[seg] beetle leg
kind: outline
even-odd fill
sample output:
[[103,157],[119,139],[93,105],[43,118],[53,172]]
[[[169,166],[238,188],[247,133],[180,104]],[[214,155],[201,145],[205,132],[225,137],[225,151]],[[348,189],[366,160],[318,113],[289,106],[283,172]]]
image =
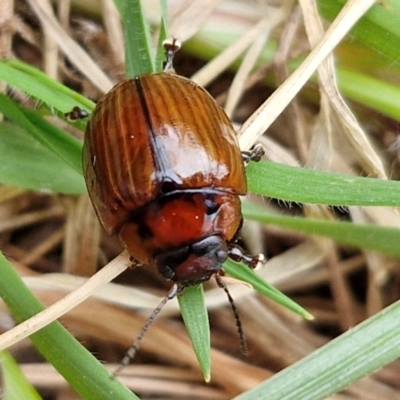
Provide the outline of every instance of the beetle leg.
[[77,106],[75,106],[71,111],[64,114],[65,117],[70,121],[75,121],[79,119],[83,119],[88,117],[89,115],[89,113],[87,111],[83,110]]
[[141,267],[143,264],[142,262],[135,258],[131,256],[130,255],[130,259],[129,260],[131,264],[130,264],[129,268],[133,269],[137,267]]
[[253,255],[255,256],[244,254],[242,249],[238,246],[234,246],[229,249],[228,254],[229,258],[236,262],[242,262],[244,263],[251,268],[254,269],[260,265],[265,263],[265,257],[263,254]]
[[173,72],[173,59],[177,51],[179,51],[181,44],[177,39],[173,38],[172,39],[168,39],[163,42],[163,46],[165,50],[166,62],[165,60],[164,67],[164,71],[167,71],[172,70]]
[[265,152],[263,148],[260,144],[257,144],[250,149],[250,151],[242,151],[241,153],[243,162],[246,164],[250,161],[254,161],[256,162],[260,161]]

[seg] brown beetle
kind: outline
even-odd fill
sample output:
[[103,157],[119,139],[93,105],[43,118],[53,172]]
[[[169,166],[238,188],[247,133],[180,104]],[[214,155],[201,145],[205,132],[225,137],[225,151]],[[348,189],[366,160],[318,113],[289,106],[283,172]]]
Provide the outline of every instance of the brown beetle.
[[219,271],[222,264],[231,253],[236,262],[242,260],[252,264],[258,263],[258,259],[245,256],[232,244],[236,238],[242,223],[241,207],[239,196],[246,194],[247,190],[243,161],[232,125],[227,116],[215,101],[204,89],[188,79],[169,72],[141,76],[121,82],[99,101],[86,128],[83,156],[84,173],[91,200],[104,229],[111,235],[117,234],[121,242],[135,259],[145,264],[154,264],[163,276],[184,286],[198,283],[209,279],[211,275]]
[[[244,166],[244,161],[259,160],[263,152],[258,146],[252,152],[241,152],[231,122],[218,104],[204,89],[193,82],[170,71],[166,71],[125,80],[118,84],[98,102],[87,125],[83,153],[84,175],[90,197],[101,223],[109,235],[117,235],[124,246],[138,263],[155,265],[162,276],[177,283],[153,313],[121,364],[127,364],[134,355],[145,332],[165,302],[185,287],[206,281],[214,274],[218,283],[227,293],[237,320],[243,349],[244,341],[235,306],[224,284],[219,277],[223,262],[229,257],[236,261],[243,261],[253,268],[262,260],[262,256],[247,256],[235,245],[242,223],[241,206],[239,196],[247,193],[247,187]],[[167,46],[167,68],[172,67],[172,59],[177,49],[174,41],[172,46]]]

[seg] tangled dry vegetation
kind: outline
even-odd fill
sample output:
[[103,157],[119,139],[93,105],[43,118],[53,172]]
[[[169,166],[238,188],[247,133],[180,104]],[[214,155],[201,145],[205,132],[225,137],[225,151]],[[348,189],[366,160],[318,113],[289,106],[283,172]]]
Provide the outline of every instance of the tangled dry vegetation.
[[[234,320],[223,292],[212,281],[205,284],[212,331],[212,383],[203,382],[176,304],[169,304],[151,328],[133,365],[126,368],[121,379],[143,398],[200,399],[228,399],[246,390],[305,356],[399,297],[398,262],[382,255],[351,249],[328,240],[303,235],[279,228],[248,223],[243,232],[243,243],[252,252],[266,252],[269,260],[264,268],[268,271],[268,280],[312,313],[316,320],[307,322],[242,285],[232,285],[232,293],[240,313],[249,348],[248,357],[241,356]],[[34,192],[7,186],[0,186],[0,247],[31,289],[45,306],[57,301],[121,252],[121,248],[116,240],[105,235],[100,227],[87,196],[73,196]],[[389,128],[380,126],[369,120],[366,110],[359,110],[375,141],[377,152],[360,141],[358,149],[348,144],[344,137],[331,144],[327,138],[324,117],[334,122],[335,114],[324,107],[329,116],[320,114],[318,90],[315,83],[305,87],[302,96],[295,99],[268,131],[268,136],[261,139],[270,160],[293,165],[324,166],[329,159],[331,170],[357,174],[362,170],[371,175],[382,176],[379,164],[391,167],[390,176],[398,176],[399,166],[396,152],[386,151],[395,144],[395,136]],[[109,285],[62,317],[61,322],[93,353],[111,367],[119,362],[152,308],[170,287],[151,267],[126,271]],[[2,58],[17,58],[41,69],[51,76],[96,101],[108,83],[95,85],[96,78],[89,80],[86,71],[72,62],[71,48],[60,49],[51,26],[38,16],[36,0],[2,0],[0,7],[0,52]],[[288,76],[288,61],[309,51],[301,10],[292,2],[288,1],[261,23],[273,27],[270,34],[280,44],[273,61],[260,67],[232,86],[233,73],[225,72],[207,86],[237,123],[242,123],[273,91],[262,78],[272,72],[277,85]],[[54,12],[61,25],[101,69],[111,84],[124,76],[123,49],[117,15],[107,8],[112,1],[84,2],[87,8],[78,7],[77,2],[55,1]],[[35,352],[27,339],[11,348],[25,375],[47,399],[73,399],[75,395],[58,373]],[[392,399],[400,397],[399,371],[400,365],[398,360],[373,375],[363,379],[334,398],[339,399]],[[268,4],[226,1],[200,22],[208,24],[235,24],[244,32],[259,20],[260,10]],[[345,219],[349,218],[348,210],[308,207],[257,198],[257,202],[279,212]],[[194,74],[207,63],[184,50],[176,58],[176,70],[186,77]],[[392,210],[369,210],[367,215],[354,207],[351,218],[368,218],[382,224],[393,217]],[[2,84],[2,89],[27,106],[36,107],[35,100]],[[14,325],[4,305],[0,303],[0,331],[4,332]],[[214,72],[205,70],[210,76],[196,76],[200,82],[211,82]],[[268,39],[260,25],[258,49]],[[250,58],[248,71],[254,71]]]

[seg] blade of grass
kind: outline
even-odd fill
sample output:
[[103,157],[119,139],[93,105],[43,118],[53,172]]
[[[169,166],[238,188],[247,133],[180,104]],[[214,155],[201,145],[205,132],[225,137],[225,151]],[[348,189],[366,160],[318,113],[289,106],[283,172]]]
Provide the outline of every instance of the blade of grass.
[[314,317],[303,308],[259,276],[251,269],[245,265],[236,263],[228,259],[224,264],[223,269],[231,276],[242,281],[249,283],[257,292],[270,298],[279,304],[291,310],[306,319],[312,320]]
[[94,104],[92,101],[68,88],[59,82],[55,81],[39,70],[17,60],[8,60],[4,61],[0,61],[0,79],[19,89],[58,110],[64,113],[69,112],[75,105],[89,112],[93,110]]
[[400,121],[400,88],[397,86],[383,81],[357,71],[346,70],[342,68],[338,68],[337,72],[338,83],[342,94],[349,98],[367,106],[369,108],[395,119],[395,120]]
[[82,175],[36,140],[24,129],[11,123],[4,122],[0,124],[0,152],[1,156],[0,171],[0,183],[39,191],[50,191],[67,194],[82,194],[86,193],[86,187]]
[[183,319],[191,341],[194,350],[203,374],[204,380],[209,383],[211,376],[210,345],[210,332],[208,316],[204,296],[203,287],[201,284],[185,288],[184,292],[178,296],[179,304]]
[[0,335],[0,350],[5,349],[23,339],[37,332],[62,316],[88,298],[99,289],[126,270],[129,264],[129,254],[123,251],[119,256],[114,259],[88,279],[83,282],[77,288],[55,303],[49,306],[44,310],[25,320],[18,325],[6,332]]
[[244,216],[249,219],[258,221],[263,223],[276,225],[312,235],[318,235],[330,238],[340,243],[361,248],[378,251],[391,256],[400,257],[400,229],[369,224],[360,225],[349,222],[342,222],[312,219],[275,215],[267,212],[261,208],[244,202],[242,207]]
[[167,7],[166,0],[159,0],[161,9],[161,20],[159,36],[157,45],[157,49],[155,63],[155,70],[158,72],[162,71],[165,59],[165,50],[163,46],[164,40],[168,38],[168,12]]
[[[46,359],[59,371],[70,384],[76,392],[86,399],[101,400],[109,400],[110,396],[114,399],[139,399],[125,387],[97,360],[67,331],[57,322],[54,322],[29,337],[35,346]],[[20,322],[27,319],[43,310],[43,307],[28,289],[2,254],[0,254],[0,296],[10,310],[16,320]]]
[[0,354],[0,365],[2,373],[2,389],[0,389],[0,393],[4,400],[18,400],[22,399],[27,400],[41,400],[42,398],[36,390],[27,380],[18,366],[17,362],[13,358],[10,353],[6,351],[2,351]]
[[144,14],[140,0],[114,0],[123,22],[124,29],[126,65],[125,67],[127,77],[133,77],[147,73],[154,72],[155,69],[153,60],[152,45],[149,27]]
[[[383,54],[393,61],[398,61],[400,57],[400,49],[398,45],[400,38],[400,27],[398,23],[400,16],[400,3],[396,0],[385,0],[382,4],[379,3],[370,9],[355,26],[351,31],[353,37],[366,44],[379,53],[381,58]],[[323,17],[327,19],[332,20],[336,17],[347,1],[345,0],[318,0],[319,9]]]
[[278,199],[303,203],[325,204],[335,206],[355,205],[372,206],[400,206],[400,183],[396,181],[388,181],[370,178],[357,177],[295,167],[269,162],[260,162],[258,163],[250,163],[247,168],[248,185],[251,192]]
[[0,111],[7,118],[14,122],[14,123],[27,131],[38,141],[53,152],[79,173],[82,173],[81,152],[82,146],[81,142],[72,136],[67,134],[56,126],[44,120],[33,111],[29,110],[18,105],[10,99],[0,93]]
[[300,399],[315,400],[323,399],[346,388],[350,384],[386,365],[400,356],[400,303],[397,302],[329,343],[318,350],[247,392],[235,397],[235,400],[253,400],[257,399],[280,400],[296,400]]

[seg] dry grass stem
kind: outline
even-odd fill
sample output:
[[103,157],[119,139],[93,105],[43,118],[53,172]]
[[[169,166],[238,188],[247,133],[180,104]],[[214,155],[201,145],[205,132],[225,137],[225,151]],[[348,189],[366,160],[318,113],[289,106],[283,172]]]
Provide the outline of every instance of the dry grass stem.
[[124,40],[123,35],[123,31],[120,17],[117,9],[113,1],[114,0],[102,0],[102,14],[104,17],[104,24],[109,38],[109,42],[119,62],[123,63],[125,59]]
[[47,254],[52,250],[61,244],[64,237],[64,230],[63,228],[56,231],[47,238],[42,242],[35,247],[25,256],[20,259],[21,263],[28,266],[34,263],[43,256]]
[[251,44],[268,26],[270,22],[270,18],[268,17],[259,21],[257,24],[233,44],[198,71],[191,77],[192,80],[202,86],[206,86],[230,66],[232,62],[236,60]]
[[284,16],[284,12],[278,14],[273,23],[269,22],[262,31],[260,31],[258,35],[251,45],[249,49],[246,53],[240,66],[233,80],[228,92],[228,95],[225,106],[225,111],[230,118],[232,118],[234,110],[243,94],[246,80],[254,66],[272,30],[281,23]]
[[104,93],[110,90],[113,84],[98,66],[78,44],[65,32],[56,19],[53,13],[48,10],[40,0],[27,0],[30,5],[42,23],[54,38],[65,55],[78,69],[94,86]]
[[[186,369],[159,367],[142,365],[140,368],[130,366],[126,367],[120,377],[121,382],[135,392],[140,392],[145,395],[150,395],[170,396],[176,399],[187,399],[195,394],[197,400],[225,400],[226,397],[222,390],[210,387],[205,387],[195,374],[191,373]],[[52,366],[38,363],[22,364],[21,366],[22,372],[31,383],[38,387],[45,387],[51,390],[67,389],[67,382],[56,372]],[[114,371],[118,364],[111,364],[106,367],[111,371]]]
[[176,6],[170,14],[169,31],[170,36],[178,39],[182,42],[187,40],[199,31],[202,26],[216,7],[220,0],[207,0],[199,2],[197,1],[185,0],[176,4]]
[[326,57],[330,54],[335,47],[343,38],[351,28],[375,2],[375,0],[350,0],[345,6],[325,34],[323,38],[304,61],[301,65],[245,123],[238,133],[240,146],[243,149],[249,149],[267,129],[309,79],[312,74]]
[[[112,283],[107,283],[91,295],[92,298],[111,305],[117,305],[123,308],[142,311],[152,311],[160,301],[162,295],[158,296],[150,293],[148,290],[144,290],[133,287]],[[24,281],[32,291],[37,292],[51,291],[54,292],[69,293],[75,290],[80,286],[87,281],[87,278],[61,273],[53,273],[51,274],[41,274],[33,276],[24,276]],[[165,306],[162,311],[163,315],[179,315],[179,307],[176,299],[172,299]]]
[[[297,43],[297,35],[300,31],[303,22],[300,8],[297,4],[290,13],[283,30],[279,46],[273,60],[273,65],[276,76],[278,86],[286,80],[290,74],[288,64]],[[288,107],[283,111],[282,116],[288,122],[288,129],[293,133],[295,145],[295,154],[303,165],[307,159],[308,149],[306,133],[306,128],[302,111],[298,99],[294,98],[292,102],[288,104]]]
[[84,283],[80,287],[52,306],[49,307],[40,313],[22,323],[16,327],[0,336],[0,351],[27,337],[66,313],[91,295],[91,294],[123,272],[129,265],[129,256],[126,251],[123,253]]
[[65,230],[65,238],[63,258],[63,271],[67,273],[72,273],[82,276],[92,276],[97,270],[102,229],[88,196],[81,196],[76,199],[70,199],[67,205],[68,209]]
[[[347,140],[354,150],[355,155],[358,157],[360,163],[366,171],[367,174],[383,179],[387,178],[382,163],[365,134],[351,111],[340,94],[336,84],[334,62],[332,54],[328,56],[318,68],[318,72],[320,81],[320,85],[323,90],[321,95],[325,95],[328,101],[320,103],[330,108],[325,113],[329,115],[334,112],[332,118],[339,122],[341,130]],[[301,0],[300,4],[302,8],[305,21],[305,26],[311,46],[315,47],[323,36],[322,24],[320,20],[315,2],[312,0]],[[319,160],[320,163],[324,160]]]

